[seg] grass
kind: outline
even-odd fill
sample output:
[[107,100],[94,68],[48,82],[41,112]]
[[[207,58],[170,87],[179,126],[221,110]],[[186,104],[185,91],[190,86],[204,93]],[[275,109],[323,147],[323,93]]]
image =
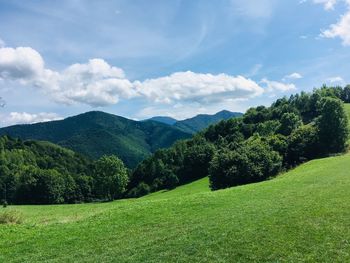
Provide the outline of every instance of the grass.
[[170,191],[164,190],[154,193],[152,193],[142,198],[151,199],[153,199],[158,198],[156,199],[166,198],[170,198],[174,197],[175,198],[181,196],[193,194],[200,193],[210,192],[209,185],[209,181],[208,177],[201,179],[186,185],[180,186],[175,189]]
[[168,192],[159,192],[140,199],[124,200],[110,203],[94,204],[43,206],[20,206],[5,208],[18,210],[23,214],[24,222],[16,225],[0,225],[0,262],[203,262],[350,262],[350,154],[341,156],[311,161],[273,180],[214,192],[208,191],[207,178]]
[[19,224],[23,221],[21,213],[15,210],[2,209],[2,211],[0,211],[0,224]]

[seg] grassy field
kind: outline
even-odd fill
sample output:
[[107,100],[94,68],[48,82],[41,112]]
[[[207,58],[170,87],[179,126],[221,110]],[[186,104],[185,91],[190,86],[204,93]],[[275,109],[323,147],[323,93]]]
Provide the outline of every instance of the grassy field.
[[[5,209],[0,208],[0,213],[16,211],[23,220],[20,224],[0,224],[0,262],[191,262],[350,262],[350,154],[312,161],[269,181],[213,192],[208,189],[208,177],[170,191],[162,191],[137,199],[124,200],[108,203],[69,205],[32,206],[12,206]],[[350,119],[350,104],[345,108]]]
[[23,217],[23,223],[16,225],[0,225],[0,262],[184,262],[350,262],[350,154],[342,156],[316,160],[305,164],[271,181],[214,192],[209,192],[207,178],[168,192],[159,192],[140,199],[116,201],[111,203],[49,206],[21,206],[6,208],[19,211]]

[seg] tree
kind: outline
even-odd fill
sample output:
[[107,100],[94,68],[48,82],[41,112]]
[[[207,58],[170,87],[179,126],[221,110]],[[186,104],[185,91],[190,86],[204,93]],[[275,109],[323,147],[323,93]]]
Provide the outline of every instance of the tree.
[[271,147],[258,136],[250,139],[237,150],[231,151],[227,149],[223,149],[217,152],[211,163],[209,170],[210,188],[214,190],[250,183],[262,181],[277,174],[280,170],[282,166],[282,157],[276,152],[271,149]]
[[141,182],[138,186],[131,189],[127,195],[127,197],[131,198],[135,198],[143,196],[149,194],[151,190],[148,184]]
[[169,190],[176,188],[177,184],[178,186],[179,181],[178,177],[169,169],[168,169],[164,171],[164,187]]
[[348,119],[346,115],[342,101],[338,99],[329,97],[325,97],[320,100],[318,107],[320,115],[316,120],[316,124],[318,132],[319,143],[320,143],[322,153],[333,153],[340,152],[345,150],[349,132],[348,127]]
[[288,138],[288,146],[287,153],[286,162],[288,166],[293,166],[320,156],[320,153],[318,143],[318,136],[316,127],[310,124],[301,126],[292,132],[292,133]]
[[343,90],[342,97],[341,99],[346,103],[350,103],[350,85],[347,85]]
[[207,142],[203,139],[195,141],[190,147],[188,147],[184,154],[183,169],[181,179],[180,177],[182,183],[186,182],[190,182],[207,176],[208,172],[209,164],[213,157],[215,151],[215,147],[211,144]]
[[94,184],[96,197],[107,200],[113,200],[121,197],[124,192],[125,192],[128,181],[128,175],[127,170],[121,160],[115,156],[104,156],[99,159],[95,164],[94,174],[95,186]]
[[291,134],[293,130],[294,130],[303,124],[301,120],[300,116],[292,112],[288,112],[283,114],[280,121],[281,124],[278,131],[283,135],[287,136]]

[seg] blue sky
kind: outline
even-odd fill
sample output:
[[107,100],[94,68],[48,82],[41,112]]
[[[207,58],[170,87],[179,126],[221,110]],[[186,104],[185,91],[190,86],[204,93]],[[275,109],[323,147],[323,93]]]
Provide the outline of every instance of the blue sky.
[[213,113],[223,109],[235,111],[244,111],[251,106],[268,105],[278,97],[302,91],[309,91],[323,84],[344,85],[348,83],[350,66],[350,0],[227,0],[217,1],[201,0],[193,1],[167,0],[84,1],[80,0],[64,1],[10,1],[0,0],[0,94],[7,103],[1,110],[1,126],[17,123],[28,123],[61,118],[92,110],[100,110],[135,119],[142,119],[157,115],[167,115],[181,119],[200,113]]

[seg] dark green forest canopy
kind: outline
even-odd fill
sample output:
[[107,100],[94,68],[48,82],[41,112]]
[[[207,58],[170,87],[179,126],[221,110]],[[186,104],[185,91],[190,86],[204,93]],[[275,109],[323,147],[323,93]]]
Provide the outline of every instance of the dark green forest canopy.
[[153,121],[138,122],[114,115],[95,111],[82,114],[62,120],[26,125],[18,125],[2,128],[0,130],[0,135],[7,135],[24,140],[33,140],[48,141],[70,149],[82,154],[91,158],[96,159],[104,155],[115,155],[122,159],[126,166],[130,168],[134,167],[141,161],[150,155],[158,149],[163,148],[170,147],[176,140],[190,138],[191,134],[182,131],[174,127],[161,123]]
[[213,190],[249,183],[262,181],[277,175],[281,171],[295,166],[305,161],[345,151],[348,135],[348,120],[343,107],[343,103],[350,103],[350,85],[344,88],[324,86],[309,93],[305,92],[276,100],[270,107],[261,106],[249,109],[242,117],[220,122],[195,135],[193,139],[180,141],[170,148],[157,151],[154,155],[141,162],[132,173],[129,185],[129,196],[134,197],[139,196],[162,189],[169,189],[209,175],[210,185]]
[[[5,204],[47,204],[68,203],[87,202],[97,200],[109,200],[118,198],[124,193],[128,178],[127,171],[122,161],[113,156],[109,157],[105,156],[96,161],[93,161],[74,152],[48,142],[30,141],[24,141],[4,136],[0,138],[0,199]],[[105,187],[106,181],[110,185]]]

